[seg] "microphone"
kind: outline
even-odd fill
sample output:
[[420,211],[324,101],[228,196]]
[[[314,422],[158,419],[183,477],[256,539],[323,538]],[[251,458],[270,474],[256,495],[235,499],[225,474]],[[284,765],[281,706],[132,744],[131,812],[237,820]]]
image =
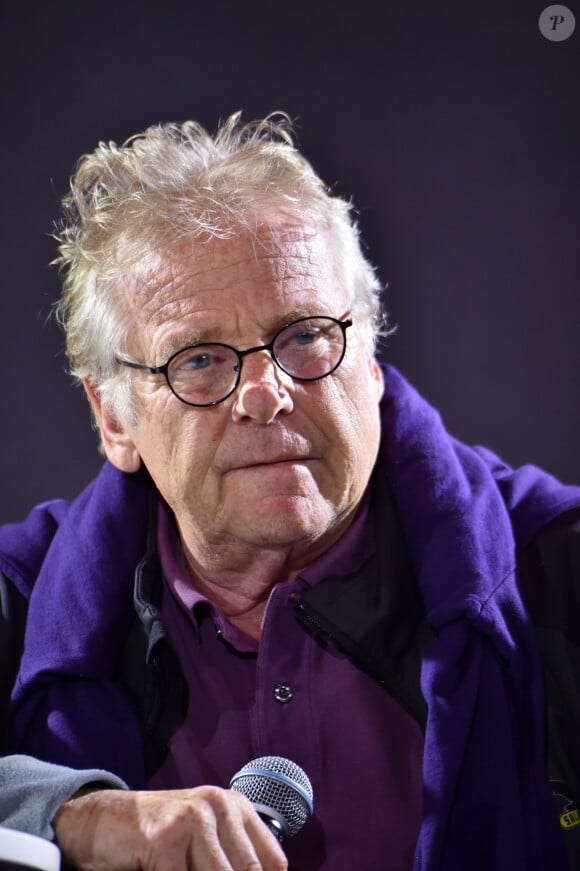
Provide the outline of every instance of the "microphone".
[[287,758],[276,756],[267,756],[255,759],[247,764],[231,778],[229,787],[233,790],[239,792],[248,798],[259,815],[281,843],[298,832],[313,812],[313,790],[309,778],[301,767]]

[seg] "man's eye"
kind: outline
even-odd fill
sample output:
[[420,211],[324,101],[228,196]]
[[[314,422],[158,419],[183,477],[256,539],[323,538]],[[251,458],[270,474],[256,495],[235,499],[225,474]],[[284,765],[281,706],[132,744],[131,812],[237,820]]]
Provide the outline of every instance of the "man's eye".
[[214,356],[209,353],[205,352],[188,355],[188,356],[179,361],[179,369],[183,371],[197,371],[206,369],[215,362]]
[[312,344],[318,338],[319,334],[313,331],[308,332],[304,331],[296,334],[291,338],[293,342],[298,345],[305,345]]

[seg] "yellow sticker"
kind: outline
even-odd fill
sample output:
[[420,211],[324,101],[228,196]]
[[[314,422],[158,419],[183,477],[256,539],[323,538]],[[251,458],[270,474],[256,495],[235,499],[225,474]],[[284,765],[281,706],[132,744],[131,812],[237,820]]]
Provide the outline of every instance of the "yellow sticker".
[[580,825],[580,812],[576,809],[564,813],[560,817],[560,823],[562,827],[568,829]]

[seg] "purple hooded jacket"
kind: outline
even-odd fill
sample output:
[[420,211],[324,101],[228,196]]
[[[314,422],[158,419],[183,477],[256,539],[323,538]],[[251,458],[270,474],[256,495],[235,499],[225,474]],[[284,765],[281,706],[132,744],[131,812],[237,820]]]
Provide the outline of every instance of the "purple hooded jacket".
[[[421,684],[429,712],[425,736],[423,818],[413,870],[541,871],[566,867],[545,770],[543,696],[540,662],[535,637],[516,584],[516,554],[555,516],[580,504],[580,488],[566,486],[532,465],[513,471],[487,449],[467,447],[448,435],[439,416],[392,367],[385,366],[385,396],[381,404],[382,458],[434,637],[423,656]],[[132,599],[133,572],[145,549],[148,484],[144,475],[125,476],[106,463],[98,477],[73,504],[58,502],[36,508],[25,523],[0,528],[0,569],[26,594],[37,576],[31,599],[25,650],[13,698],[12,725],[16,750],[78,767],[109,768],[135,786],[144,784],[139,726],[123,690],[114,682],[118,655],[135,618]]]

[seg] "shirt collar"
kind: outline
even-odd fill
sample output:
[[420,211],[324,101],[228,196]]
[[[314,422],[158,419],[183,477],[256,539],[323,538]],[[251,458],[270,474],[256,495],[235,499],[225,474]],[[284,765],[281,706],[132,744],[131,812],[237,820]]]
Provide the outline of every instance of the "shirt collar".
[[[201,619],[210,611],[218,625],[225,619],[216,607],[207,597],[196,590],[184,565],[182,547],[171,510],[163,500],[159,498],[158,507],[157,542],[158,552],[165,583],[179,604],[192,618],[193,625],[197,628]],[[354,572],[362,566],[374,552],[375,547],[369,508],[370,504],[370,484],[368,485],[353,521],[343,535],[320,557],[300,571],[299,578],[309,586],[313,586],[330,575],[346,575]]]

